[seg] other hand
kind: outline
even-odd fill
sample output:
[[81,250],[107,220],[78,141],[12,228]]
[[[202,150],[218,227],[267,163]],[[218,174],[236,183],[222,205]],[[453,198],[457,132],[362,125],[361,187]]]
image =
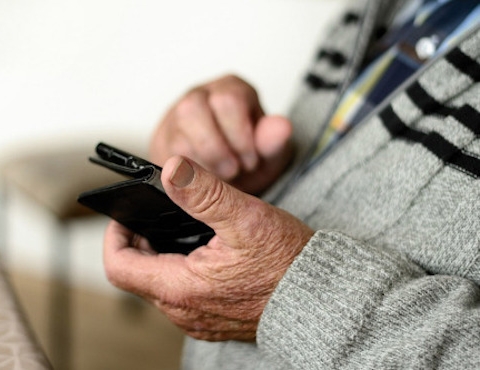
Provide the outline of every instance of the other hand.
[[186,94],[170,109],[157,128],[150,145],[150,156],[153,162],[163,165],[167,158],[176,155],[189,157],[225,181],[248,193],[258,194],[272,184],[284,170],[292,155],[290,140],[292,129],[291,123],[286,118],[279,116],[265,116],[255,89],[245,81],[235,76],[226,76],[193,89]]

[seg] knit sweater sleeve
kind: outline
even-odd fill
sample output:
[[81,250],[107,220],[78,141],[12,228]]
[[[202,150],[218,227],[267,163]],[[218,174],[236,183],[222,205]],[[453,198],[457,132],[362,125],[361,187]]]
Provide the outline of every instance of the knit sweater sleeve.
[[258,345],[267,357],[279,359],[282,367],[292,369],[340,368],[344,369],[417,368],[450,368],[461,369],[480,368],[480,287],[473,282],[456,276],[430,275],[398,252],[377,247],[360,242],[340,233],[318,231],[295,261],[276,289],[262,317],[258,333]]

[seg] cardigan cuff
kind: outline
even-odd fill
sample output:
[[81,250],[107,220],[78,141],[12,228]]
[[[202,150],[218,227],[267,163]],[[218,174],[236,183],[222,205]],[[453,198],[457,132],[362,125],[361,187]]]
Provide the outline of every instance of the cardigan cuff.
[[340,360],[346,356],[346,352],[352,343],[368,332],[370,314],[381,301],[385,293],[395,285],[417,276],[426,274],[420,268],[396,252],[365,244],[338,232],[329,232],[317,231],[289,269],[273,294],[262,316],[257,335],[258,344],[267,356],[272,355],[298,367],[309,368],[315,364],[322,363],[329,366],[338,366]]

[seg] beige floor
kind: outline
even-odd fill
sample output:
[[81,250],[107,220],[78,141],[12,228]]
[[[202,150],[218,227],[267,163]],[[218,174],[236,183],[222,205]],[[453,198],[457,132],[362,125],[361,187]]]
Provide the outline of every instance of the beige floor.
[[[179,368],[179,358],[183,335],[158,312],[152,307],[135,298],[119,292],[118,296],[105,295],[77,289],[70,289],[69,294],[71,301],[71,335],[69,340],[71,351],[71,370],[174,370]],[[60,361],[52,348],[48,334],[49,293],[52,283],[23,273],[10,272],[12,283],[34,331],[39,341],[57,370],[64,370],[57,366]]]

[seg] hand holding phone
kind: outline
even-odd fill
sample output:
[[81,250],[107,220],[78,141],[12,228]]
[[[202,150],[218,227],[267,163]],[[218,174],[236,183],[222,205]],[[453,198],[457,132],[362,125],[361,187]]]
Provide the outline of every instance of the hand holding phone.
[[104,143],[99,143],[96,148],[97,157],[89,158],[93,163],[105,167],[129,178],[128,180],[123,181],[85,192],[79,195],[78,201],[82,204],[117,221],[134,232],[146,238],[154,250],[160,253],[178,253],[187,254],[196,248],[207,243],[215,234],[211,228],[188,215],[167,196],[160,181],[160,176],[162,168],[144,159],[113,147]]

